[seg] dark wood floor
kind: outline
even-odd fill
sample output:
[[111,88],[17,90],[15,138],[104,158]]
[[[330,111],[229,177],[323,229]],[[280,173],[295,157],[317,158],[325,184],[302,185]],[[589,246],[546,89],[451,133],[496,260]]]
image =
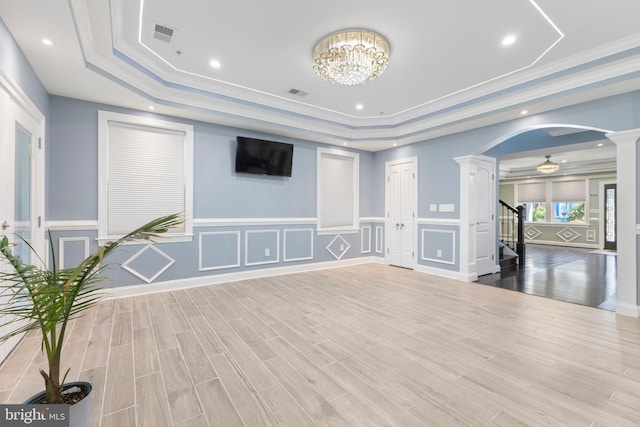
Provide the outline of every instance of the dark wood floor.
[[526,248],[526,262],[524,267],[502,273],[480,276],[478,283],[489,285],[554,299],[614,311],[617,300],[617,256],[613,253],[593,253],[591,249],[571,248],[528,244]]

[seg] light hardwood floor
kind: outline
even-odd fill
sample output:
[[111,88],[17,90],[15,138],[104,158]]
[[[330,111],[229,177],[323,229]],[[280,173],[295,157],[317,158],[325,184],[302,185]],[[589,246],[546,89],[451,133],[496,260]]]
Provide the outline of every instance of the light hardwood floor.
[[[638,426],[640,422],[640,321],[606,311],[480,285],[460,282],[386,266],[373,264],[274,277],[103,302],[88,315],[74,322],[65,359],[72,368],[68,379],[92,381],[95,391],[90,426],[296,426],[520,426]],[[43,362],[37,335],[28,336],[0,367],[0,402],[19,403],[43,387],[37,369]]]

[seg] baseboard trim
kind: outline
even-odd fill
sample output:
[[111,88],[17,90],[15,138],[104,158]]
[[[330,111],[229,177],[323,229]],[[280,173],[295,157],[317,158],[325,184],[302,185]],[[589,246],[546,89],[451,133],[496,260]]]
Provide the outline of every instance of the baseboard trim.
[[419,272],[453,279],[466,282],[472,282],[477,280],[477,274],[473,273],[469,273],[467,274],[454,271],[447,270],[424,266],[419,264],[414,270]]
[[159,282],[148,284],[135,285],[104,289],[103,294],[104,299],[115,299],[184,289],[243,280],[276,276],[281,275],[342,267],[372,263],[377,263],[384,264],[384,258],[373,256],[343,260],[313,263],[282,267],[268,268],[239,272],[205,276]]
[[568,242],[564,242],[536,240],[531,240],[525,239],[525,244],[534,244],[554,246],[567,247],[572,247],[590,249],[600,249],[600,245],[596,243],[597,244],[574,243]]
[[618,303],[616,306],[616,314],[626,316],[637,318],[639,317],[640,309],[638,306],[630,304]]

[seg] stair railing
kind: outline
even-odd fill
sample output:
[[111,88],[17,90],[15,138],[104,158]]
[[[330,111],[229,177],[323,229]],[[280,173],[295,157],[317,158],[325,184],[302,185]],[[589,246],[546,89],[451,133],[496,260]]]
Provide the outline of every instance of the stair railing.
[[502,200],[499,200],[500,205],[499,226],[499,237],[502,242],[517,253],[519,257],[518,260],[520,266],[523,266],[525,262],[525,247],[524,234],[525,212],[525,206],[521,205],[516,208],[514,208]]

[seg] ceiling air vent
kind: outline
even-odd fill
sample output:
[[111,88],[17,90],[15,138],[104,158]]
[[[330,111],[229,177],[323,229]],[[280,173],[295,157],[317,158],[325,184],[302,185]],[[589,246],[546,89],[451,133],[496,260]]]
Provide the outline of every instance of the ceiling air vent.
[[288,93],[302,97],[306,97],[309,93],[293,88],[289,90]]
[[158,24],[156,24],[155,27],[153,37],[158,40],[168,43],[171,43],[174,32],[174,29]]

